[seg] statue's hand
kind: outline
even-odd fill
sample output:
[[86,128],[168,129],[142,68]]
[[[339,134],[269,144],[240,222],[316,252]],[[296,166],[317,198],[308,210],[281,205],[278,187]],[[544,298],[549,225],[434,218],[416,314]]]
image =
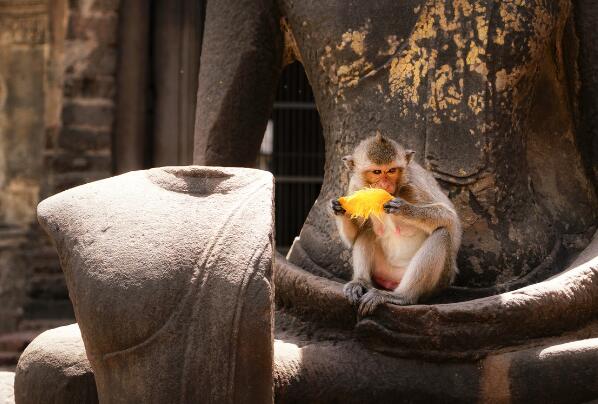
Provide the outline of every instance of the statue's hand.
[[342,206],[339,200],[337,199],[331,199],[330,204],[332,211],[334,215],[343,215],[347,212],[346,211]]
[[360,316],[366,316],[374,312],[377,307],[382,304],[387,303],[399,305],[406,305],[411,303],[407,299],[400,295],[386,291],[383,291],[378,289],[372,288],[365,294],[361,298],[359,307],[358,311]]
[[343,291],[346,297],[352,305],[356,305],[360,300],[363,295],[368,291],[369,285],[365,281],[361,280],[354,280],[349,282],[344,286]]

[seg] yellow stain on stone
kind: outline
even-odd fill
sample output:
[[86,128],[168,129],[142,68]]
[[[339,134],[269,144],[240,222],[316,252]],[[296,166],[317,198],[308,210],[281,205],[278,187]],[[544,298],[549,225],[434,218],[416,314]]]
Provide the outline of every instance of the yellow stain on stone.
[[[404,50],[396,57],[391,60],[388,79],[391,98],[399,95],[407,101],[415,104],[420,102],[420,89],[425,77],[429,77],[429,71],[435,68],[438,57],[438,49],[429,47],[438,46],[434,43],[427,45],[427,40],[440,37],[447,38],[456,45],[457,55],[454,64],[441,66],[429,83],[430,93],[427,98],[424,108],[436,111],[444,110],[463,102],[463,84],[451,83],[455,78],[454,73],[463,73],[466,67],[486,78],[489,73],[485,60],[488,37],[488,22],[484,2],[473,0],[455,0],[449,4],[443,0],[434,0],[429,2],[422,11]],[[477,35],[473,32],[464,33],[463,28],[467,18],[469,20],[473,18]],[[441,52],[451,51],[446,42],[439,48]],[[454,110],[449,117],[453,120],[462,116]]]
[[471,1],[465,0],[454,0],[453,2],[453,6],[455,18],[459,18],[461,14],[466,17],[469,17],[473,11],[474,8],[470,2]]
[[395,54],[397,50],[400,43],[398,40],[396,35],[391,35],[386,38],[386,41],[388,45],[388,49],[386,50],[380,50],[378,53],[379,56],[391,56]]
[[420,47],[419,42],[425,39],[433,38],[437,35],[434,26],[434,9],[428,7],[420,16],[411,35],[408,40],[408,45],[401,55],[392,59],[389,71],[389,85],[391,98],[398,94],[402,95],[413,103],[419,103],[419,88],[422,78],[426,76],[429,70],[434,66],[438,51],[434,49],[430,51],[424,47]]
[[455,43],[458,49],[464,49],[466,45],[466,42],[462,37],[460,33],[457,33],[453,35],[453,40]]
[[468,103],[467,101],[468,106],[472,112],[476,115],[477,115],[481,112],[482,112],[484,104],[484,99],[482,94],[471,94],[468,98]]
[[475,20],[476,20],[476,27],[478,34],[478,39],[483,43],[487,43],[488,35],[488,21],[483,17],[485,16],[477,16]]
[[[349,87],[353,87],[357,85],[360,79],[370,73],[374,65],[363,56],[366,49],[365,40],[369,31],[369,22],[364,25],[356,30],[351,29],[341,35],[341,41],[335,45],[325,45],[323,54],[320,57],[319,63],[320,67],[332,84],[338,86],[335,90],[331,87],[329,90],[332,96],[336,92],[336,102],[344,98],[343,89]],[[337,65],[334,51],[342,51],[350,49],[358,58],[345,64]]]
[[433,49],[430,55],[428,55],[428,50],[424,48],[419,48],[420,53],[415,55],[417,59],[413,60],[413,56],[410,52],[400,58],[396,57],[392,59],[389,74],[389,83],[391,95],[401,94],[412,102],[419,103],[419,97],[418,93],[422,78],[426,76],[428,72],[435,62],[437,55],[437,51]]
[[495,34],[494,37],[494,43],[498,45],[504,45],[505,41],[505,31],[500,28],[496,28]]
[[364,52],[365,48],[364,47],[364,41],[367,33],[368,32],[364,30],[363,32],[355,31],[354,31],[352,35],[351,46],[352,49],[357,55],[362,56]]
[[524,24],[521,15],[518,11],[517,8],[520,2],[511,2],[501,1],[499,7],[499,14],[501,18],[505,28],[506,32],[520,32],[524,30]]

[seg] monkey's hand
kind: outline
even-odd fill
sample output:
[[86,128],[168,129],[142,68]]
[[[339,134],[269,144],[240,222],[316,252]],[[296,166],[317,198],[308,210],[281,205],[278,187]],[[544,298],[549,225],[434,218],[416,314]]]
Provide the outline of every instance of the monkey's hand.
[[365,281],[361,280],[354,280],[349,282],[344,286],[343,291],[346,297],[352,305],[356,305],[360,300],[363,295],[368,291],[369,285]]
[[334,215],[344,215],[346,211],[342,206],[339,200],[337,199],[332,199],[330,202],[332,211]]
[[396,197],[383,205],[383,206],[385,213],[390,214],[395,214],[395,215],[400,213],[402,207],[406,206],[409,203],[407,202],[401,198]]
[[358,311],[360,316],[366,316],[374,312],[377,307],[382,304],[387,303],[399,305],[406,305],[411,303],[402,296],[394,294],[390,292],[372,288],[365,294],[361,298],[359,307]]

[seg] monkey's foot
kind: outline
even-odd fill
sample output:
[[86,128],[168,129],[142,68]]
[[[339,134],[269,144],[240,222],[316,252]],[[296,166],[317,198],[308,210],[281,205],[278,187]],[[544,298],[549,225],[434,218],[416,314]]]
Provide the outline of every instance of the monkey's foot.
[[343,291],[346,297],[352,305],[356,305],[360,300],[364,294],[368,291],[368,284],[361,280],[349,281],[344,287]]
[[342,206],[339,200],[337,199],[331,199],[330,204],[332,211],[334,215],[342,215],[346,213],[346,211]]
[[390,214],[395,214],[399,213],[400,208],[405,205],[407,204],[407,202],[401,198],[394,198],[388,202],[383,205],[383,206],[385,213]]
[[394,294],[390,292],[372,288],[365,294],[361,298],[359,307],[358,311],[360,316],[365,316],[371,314],[376,308],[378,306],[382,304],[387,303],[399,305],[407,305],[411,303],[409,300],[402,296]]

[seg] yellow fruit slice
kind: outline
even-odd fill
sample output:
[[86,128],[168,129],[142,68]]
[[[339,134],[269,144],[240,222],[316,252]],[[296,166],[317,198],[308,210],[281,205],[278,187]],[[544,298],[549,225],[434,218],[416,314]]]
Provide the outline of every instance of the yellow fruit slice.
[[375,188],[365,188],[351,194],[351,195],[339,198],[340,205],[354,218],[361,217],[367,219],[372,214],[378,217],[383,213],[383,205],[387,202],[393,199],[393,196],[383,189]]

